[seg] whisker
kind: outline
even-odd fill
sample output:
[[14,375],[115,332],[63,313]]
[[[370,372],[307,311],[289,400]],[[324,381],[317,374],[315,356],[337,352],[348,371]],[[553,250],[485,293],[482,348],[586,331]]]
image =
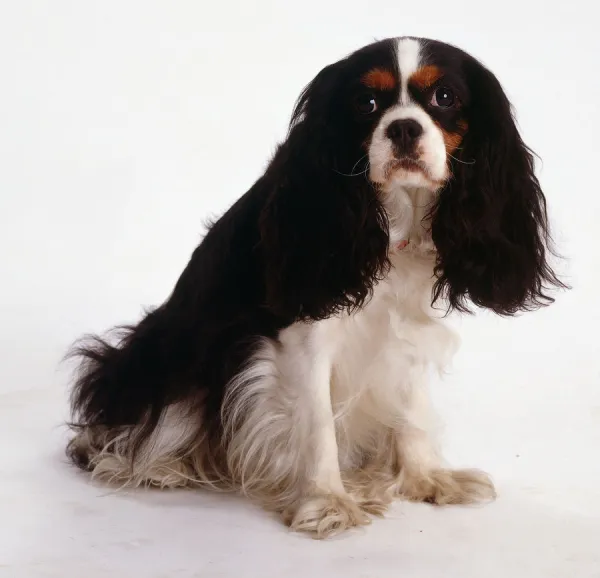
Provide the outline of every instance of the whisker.
[[464,161],[460,159],[459,159],[448,153],[448,156],[455,160],[457,162],[467,165],[475,164],[475,159],[474,159],[471,161]]
[[369,167],[369,163],[367,160],[367,165],[365,169],[361,172],[355,173],[354,170],[361,161],[367,157],[367,154],[364,155],[358,159],[351,169],[350,173],[343,173],[335,169],[331,169],[335,172],[340,175],[350,177],[359,176],[364,174],[368,171]]
[[340,175],[349,177],[353,177],[363,175],[367,172],[368,169],[365,169],[365,170],[358,173],[353,173],[349,174],[340,172],[335,169],[333,169],[333,171]]
[[[367,157],[368,153],[358,159],[357,161],[353,166],[350,172],[353,173],[353,172],[356,167],[361,161]],[[367,162],[368,164],[368,159]]]

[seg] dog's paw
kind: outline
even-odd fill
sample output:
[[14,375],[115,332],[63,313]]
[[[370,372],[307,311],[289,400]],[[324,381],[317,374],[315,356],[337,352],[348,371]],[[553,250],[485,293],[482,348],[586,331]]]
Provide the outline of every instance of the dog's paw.
[[426,502],[438,505],[461,504],[470,504],[479,502],[495,500],[496,494],[494,486],[490,478],[485,472],[469,469],[463,470],[437,469],[420,476],[413,476],[404,475],[396,490],[397,495],[409,500]]
[[284,513],[284,519],[293,531],[310,533],[315,539],[323,539],[342,532],[353,527],[369,524],[371,520],[365,511],[348,495],[341,495],[333,493],[304,497],[295,508]]

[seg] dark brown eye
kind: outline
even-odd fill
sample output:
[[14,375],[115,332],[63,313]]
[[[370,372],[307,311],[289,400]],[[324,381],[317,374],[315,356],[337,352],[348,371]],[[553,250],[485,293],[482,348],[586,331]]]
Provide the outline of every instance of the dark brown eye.
[[358,96],[355,100],[355,108],[357,112],[363,115],[368,115],[374,113],[378,108],[376,98],[374,94],[370,93],[365,93]]
[[445,87],[440,87],[435,90],[432,96],[431,105],[436,107],[443,108],[449,108],[455,105],[456,101],[456,98],[451,88]]

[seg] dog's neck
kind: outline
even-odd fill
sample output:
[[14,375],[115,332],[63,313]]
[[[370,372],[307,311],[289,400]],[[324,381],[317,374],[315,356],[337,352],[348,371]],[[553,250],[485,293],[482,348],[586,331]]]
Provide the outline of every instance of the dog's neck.
[[429,212],[437,194],[426,188],[412,188],[397,186],[394,189],[382,192],[384,206],[388,215],[390,231],[390,247],[391,251],[408,250],[423,253],[433,253],[435,249],[431,237]]

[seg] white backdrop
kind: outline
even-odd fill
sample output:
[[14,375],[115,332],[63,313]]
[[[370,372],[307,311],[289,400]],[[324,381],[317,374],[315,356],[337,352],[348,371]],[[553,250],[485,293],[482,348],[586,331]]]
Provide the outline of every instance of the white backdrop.
[[[68,377],[58,364],[68,345],[83,332],[104,330],[117,323],[136,321],[143,306],[159,304],[167,295],[202,235],[205,218],[224,211],[261,173],[287,123],[295,98],[322,66],[375,39],[406,34],[430,37],[454,43],[480,58],[499,76],[516,108],[524,139],[543,159],[538,172],[548,200],[559,250],[569,259],[558,266],[574,288],[549,309],[508,321],[485,315],[456,321],[462,326],[463,346],[451,375],[435,389],[436,400],[447,426],[446,443],[450,459],[487,468],[515,501],[545,512],[557,525],[550,544],[572,541],[580,559],[599,564],[573,527],[563,536],[557,520],[579,524],[600,517],[600,365],[598,284],[600,280],[598,151],[600,128],[600,45],[591,1],[570,1],[549,9],[549,3],[507,0],[501,3],[430,0],[421,4],[387,0],[282,2],[231,0],[227,2],[130,0],[95,2],[81,0],[17,1],[0,4],[0,406],[7,421],[0,446],[20,437],[16,428],[28,420],[42,424],[27,440],[31,451],[67,415],[63,400]],[[0,481],[17,467],[5,459]],[[64,470],[57,448],[53,467]],[[523,576],[536,576],[534,564]],[[524,530],[524,541],[538,530]]]

